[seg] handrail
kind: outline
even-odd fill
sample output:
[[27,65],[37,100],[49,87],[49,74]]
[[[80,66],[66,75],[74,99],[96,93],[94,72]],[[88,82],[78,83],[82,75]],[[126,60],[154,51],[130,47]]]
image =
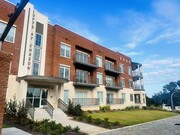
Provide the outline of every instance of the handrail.
[[28,110],[29,114],[34,121],[34,117],[35,109],[28,98],[26,98],[26,106]]
[[48,99],[44,99],[42,100],[43,102],[43,108],[46,109],[46,110],[50,115],[53,119],[53,113],[54,107],[46,100]]
[[124,99],[120,98],[107,98],[106,101],[106,103],[111,105],[112,104],[124,104]]
[[97,98],[73,98],[72,100],[74,104],[75,105],[80,104],[82,106],[90,106],[99,105],[99,99]]
[[58,108],[62,109],[64,112],[68,112],[68,106],[63,100],[59,99],[58,100]]

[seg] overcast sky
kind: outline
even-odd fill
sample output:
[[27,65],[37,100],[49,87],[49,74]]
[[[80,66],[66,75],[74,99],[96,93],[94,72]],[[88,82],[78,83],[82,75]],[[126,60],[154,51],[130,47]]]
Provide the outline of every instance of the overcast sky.
[[[115,51],[118,51],[131,57],[132,61],[142,63],[143,65],[145,89],[148,96],[151,96],[155,93],[161,91],[163,86],[171,81],[175,81],[180,80],[180,0],[30,0],[30,2],[34,4],[36,9],[40,12],[48,16],[52,24],[58,24],[75,32],[89,39]],[[19,1],[17,0],[9,0],[15,4]]]

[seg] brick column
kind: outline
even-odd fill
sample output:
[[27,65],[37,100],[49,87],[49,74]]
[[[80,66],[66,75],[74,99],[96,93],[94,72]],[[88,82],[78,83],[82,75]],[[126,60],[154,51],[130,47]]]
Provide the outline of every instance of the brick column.
[[4,111],[4,105],[6,96],[6,92],[8,80],[9,73],[10,63],[12,59],[12,55],[6,52],[2,51],[0,51],[0,133],[1,135],[3,121]]

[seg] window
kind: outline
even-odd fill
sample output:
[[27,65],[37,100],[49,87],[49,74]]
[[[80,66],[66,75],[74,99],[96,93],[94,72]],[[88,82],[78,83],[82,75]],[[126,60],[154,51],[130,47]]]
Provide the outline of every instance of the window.
[[[5,41],[9,42],[14,43],[15,39],[16,27],[13,26],[10,30],[6,38],[5,37]],[[7,24],[0,22],[0,37],[1,37],[5,29]]]
[[42,45],[42,35],[38,33],[36,33],[36,38],[35,45],[41,47]]
[[106,86],[114,86],[114,82],[115,78],[110,76],[106,76]]
[[76,92],[76,99],[74,101],[75,104],[80,104],[81,106],[85,106],[89,105],[89,103],[87,97],[87,92]]
[[121,78],[121,86],[124,87],[125,87],[125,79],[123,78]]
[[106,69],[114,69],[114,63],[109,61],[106,61]]
[[88,83],[88,72],[86,71],[77,69],[76,72],[76,82],[84,83]]
[[98,56],[97,55],[96,60],[98,67],[102,67],[102,57]]
[[127,94],[123,93],[121,95],[124,102],[125,104],[126,100],[126,95]]
[[133,102],[133,94],[130,94],[130,101]]
[[60,55],[67,58],[70,58],[71,47],[70,46],[63,43],[61,43],[61,46]]
[[76,54],[76,60],[84,63],[89,63],[89,55],[88,54],[83,52],[77,51]]
[[124,73],[124,64],[120,64],[120,72],[123,73]]
[[41,51],[41,49],[39,48],[35,48],[34,51],[34,61],[40,61]]
[[133,81],[131,80],[129,80],[129,88],[132,88],[133,86]]
[[60,68],[60,78],[64,78],[69,80],[70,78],[70,67],[64,66],[61,65]]
[[64,101],[67,105],[69,101],[69,90],[64,90]]
[[35,75],[35,76],[39,75],[39,63],[33,63],[33,75]]
[[97,92],[97,95],[99,100],[99,104],[102,104],[103,102],[103,92]]
[[101,73],[97,73],[97,78],[98,84],[103,84],[103,74]]
[[131,67],[128,66],[128,75],[132,75],[132,72]]
[[141,103],[140,98],[140,94],[136,94],[134,95],[135,97],[135,103]]

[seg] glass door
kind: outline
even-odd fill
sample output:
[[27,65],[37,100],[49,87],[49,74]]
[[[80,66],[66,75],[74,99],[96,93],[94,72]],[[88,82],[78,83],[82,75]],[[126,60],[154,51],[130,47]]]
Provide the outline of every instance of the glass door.
[[29,100],[34,107],[36,108],[43,107],[44,103],[45,105],[44,99],[47,99],[48,91],[47,89],[41,88],[28,87],[26,98],[29,99]]

